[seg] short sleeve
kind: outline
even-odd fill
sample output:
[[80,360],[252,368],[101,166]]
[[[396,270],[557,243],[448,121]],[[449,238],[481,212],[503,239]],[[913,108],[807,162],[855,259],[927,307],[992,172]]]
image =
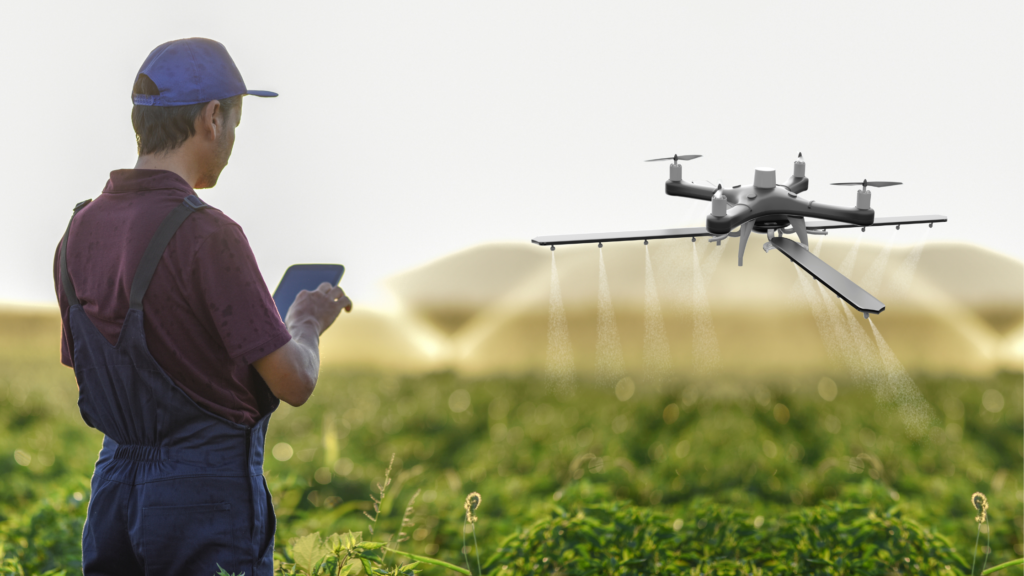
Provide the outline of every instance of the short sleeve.
[[67,328],[67,321],[69,304],[66,296],[63,291],[60,276],[60,257],[63,241],[58,243],[55,253],[53,268],[54,287],[62,322],[61,323],[61,338],[60,351],[61,363],[68,367],[73,367],[73,363],[70,351],[73,347],[71,332]]
[[221,227],[210,235],[198,248],[192,262],[192,275],[196,302],[192,303],[196,312],[208,316],[215,327],[229,356],[233,359],[250,364],[264,357],[284,345],[291,339],[264,281],[246,237],[240,228],[232,223]]

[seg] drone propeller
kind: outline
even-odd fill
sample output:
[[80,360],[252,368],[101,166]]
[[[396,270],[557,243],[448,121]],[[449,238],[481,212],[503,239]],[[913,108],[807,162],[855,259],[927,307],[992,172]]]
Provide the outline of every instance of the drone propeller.
[[861,182],[834,183],[831,185],[848,186],[876,187],[877,188],[897,185],[901,185],[901,182],[879,181],[869,181],[865,180]]
[[647,160],[645,162],[665,161],[672,160],[674,164],[680,160],[687,161],[701,157],[701,155],[675,155],[672,157],[663,158]]

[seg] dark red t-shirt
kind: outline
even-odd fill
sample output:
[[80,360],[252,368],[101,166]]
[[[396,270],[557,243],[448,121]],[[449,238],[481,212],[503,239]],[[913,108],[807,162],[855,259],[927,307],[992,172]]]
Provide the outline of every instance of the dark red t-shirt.
[[[240,226],[218,210],[210,208],[189,215],[168,244],[143,300],[145,333],[151,354],[180,388],[202,407],[233,422],[251,426],[268,411],[274,396],[251,364],[287,343],[290,339]],[[76,216],[68,239],[68,271],[86,315],[112,344],[116,341],[129,307],[130,285],[145,249],[162,220],[194,190],[175,173],[159,170],[119,170],[112,172],[103,193]],[[72,334],[67,330],[69,306],[59,279],[59,244],[54,263],[54,281],[63,321],[61,353],[63,364],[71,366]]]

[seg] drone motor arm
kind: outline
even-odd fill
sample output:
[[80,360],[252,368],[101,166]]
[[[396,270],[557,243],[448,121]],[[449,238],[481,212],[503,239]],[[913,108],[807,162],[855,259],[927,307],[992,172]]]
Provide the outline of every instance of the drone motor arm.
[[678,181],[668,180],[665,185],[665,190],[667,195],[690,198],[707,201],[710,201],[718,188],[687,182],[682,180]]
[[805,177],[798,177],[794,175],[790,177],[788,181],[781,185],[789,191],[798,194],[805,191],[809,188],[809,179]]

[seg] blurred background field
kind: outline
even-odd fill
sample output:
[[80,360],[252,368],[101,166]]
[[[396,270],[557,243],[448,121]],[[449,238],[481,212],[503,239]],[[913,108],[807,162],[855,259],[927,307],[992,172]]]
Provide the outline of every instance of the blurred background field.
[[[807,300],[795,266],[778,253],[764,254],[756,237],[748,246],[743,268],[737,266],[737,241],[728,239],[719,249],[702,239],[692,244],[688,239],[606,244],[602,253],[626,371],[642,375],[648,284],[652,280],[667,336],[667,371],[687,375],[696,369],[693,352],[702,346],[694,336],[694,317],[706,310],[718,345],[714,372],[757,379],[847,371],[829,358],[828,343]],[[394,303],[383,310],[359,310],[323,336],[324,360],[341,366],[410,373],[449,370],[467,376],[544,371],[546,362],[552,253],[545,248],[524,244],[481,244],[390,279],[385,286]],[[990,375],[1002,370],[1020,371],[1024,362],[1024,266],[1018,260],[972,245],[928,242],[929,229],[921,226],[902,229],[844,230],[811,239],[811,246],[825,260],[884,301],[887,311],[872,318],[905,368],[916,373]],[[593,245],[561,246],[554,254],[576,368],[582,375],[595,372],[599,297],[599,250]],[[704,300],[695,293],[693,278],[698,267],[704,280]],[[649,252],[651,274],[645,273],[645,249]]]
[[[925,245],[908,290],[894,281],[914,247],[863,244],[852,276],[863,283],[887,252],[878,295],[890,308],[873,320],[922,399],[921,427],[909,427],[903,405],[867,376],[871,362],[830,345],[788,261],[750,249],[744,268],[735,267],[735,247],[728,245],[705,287],[718,351],[712,367],[701,369],[696,286],[686,280],[687,266],[707,266],[706,252],[687,262],[686,252],[705,248],[652,244],[649,251],[668,345],[668,365],[653,373],[643,345],[649,323],[643,246],[608,246],[604,252],[623,361],[617,378],[605,380],[597,367],[597,248],[559,249],[555,254],[576,376],[573,385],[553,386],[545,373],[548,340],[551,252],[501,245],[477,247],[392,280],[395,307],[343,316],[323,340],[325,366],[317,390],[307,406],[278,410],[268,434],[266,472],[278,517],[278,549],[301,534],[367,530],[366,511],[393,453],[394,469],[374,538],[396,537],[409,500],[418,491],[404,549],[463,565],[464,500],[471,491],[482,495],[476,532],[486,572],[499,572],[516,557],[526,549],[506,542],[536,523],[594,506],[624,506],[658,515],[653,522],[678,544],[714,541],[706,531],[724,524],[744,526],[752,534],[783,534],[794,513],[818,514],[840,504],[891,527],[892,542],[939,542],[934,553],[890,560],[898,573],[968,573],[977,529],[970,494],[981,490],[989,499],[992,565],[1023,555],[1024,403],[1020,365],[1021,264],[989,252],[958,245]],[[0,536],[5,554],[35,571],[76,564],[91,470],[102,436],[80,422],[73,373],[57,364],[59,321],[50,309],[7,308],[0,319]],[[825,243],[821,256],[838,268],[854,244]],[[703,546],[704,561],[723,562],[728,543]],[[767,573],[844,573],[802,564]],[[900,537],[907,525],[921,526],[923,535]],[[871,326],[858,318],[856,326],[870,339]]]

